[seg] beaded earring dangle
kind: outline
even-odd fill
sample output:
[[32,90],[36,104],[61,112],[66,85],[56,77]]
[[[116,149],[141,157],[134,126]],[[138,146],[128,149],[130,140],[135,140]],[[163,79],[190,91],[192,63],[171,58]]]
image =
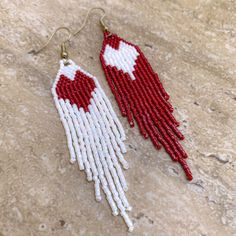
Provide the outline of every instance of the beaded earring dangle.
[[104,32],[104,39],[100,56],[101,63],[107,80],[119,106],[122,115],[127,117],[130,127],[134,127],[134,119],[135,119],[140,131],[141,135],[146,139],[150,138],[154,146],[159,149],[163,146],[173,161],[178,162],[182,167],[188,180],[191,181],[193,177],[190,169],[187,164],[186,159],[188,156],[178,140],[183,140],[184,138],[183,134],[178,129],[179,123],[174,117],[172,113],[174,109],[168,100],[169,100],[169,95],[165,90],[158,76],[154,71],[139,47],[121,38],[117,35],[110,32],[105,24],[101,21]]
[[127,184],[121,166],[122,165],[124,169],[128,169],[128,164],[123,155],[126,151],[124,143],[125,137],[125,133],[122,126],[117,117],[107,97],[101,87],[96,78],[85,71],[69,59],[66,44],[71,40],[72,36],[70,30],[66,27],[59,27],[51,36],[48,41],[41,49],[32,51],[33,54],[37,54],[47,46],[55,34],[60,30],[66,30],[69,34],[68,39],[61,44],[61,54],[60,67],[51,90],[57,110],[65,130],[70,156],[71,163],[78,163],[79,169],[85,171],[88,181],[94,181],[95,197],[97,201],[101,201],[101,189],[102,189],[111,208],[113,215],[121,215],[128,227],[129,231],[133,231],[133,224],[126,211],[131,211],[131,207],[124,193],[128,190]]
[[[100,20],[100,23],[104,32],[104,39],[100,56],[101,63],[108,83],[114,95],[123,116],[127,117],[130,127],[135,127],[134,119],[135,120],[142,136],[146,139],[150,138],[153,144],[158,150],[163,146],[173,161],[178,162],[182,167],[188,180],[191,181],[193,177],[190,169],[186,161],[187,154],[179,142],[179,140],[183,140],[184,138],[183,134],[178,130],[179,123],[172,114],[173,108],[169,101],[169,95],[165,90],[158,76],[154,71],[139,47],[121,38],[117,35],[109,31],[103,20],[105,16],[105,10],[102,8],[93,8],[103,10],[103,15]],[[94,9],[90,9],[87,15],[88,16],[89,12]]]

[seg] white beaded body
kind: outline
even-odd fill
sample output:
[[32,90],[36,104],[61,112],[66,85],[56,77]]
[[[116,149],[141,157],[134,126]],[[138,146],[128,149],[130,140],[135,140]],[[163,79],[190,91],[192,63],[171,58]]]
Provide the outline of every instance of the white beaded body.
[[[133,224],[126,212],[132,210],[124,192],[128,190],[127,184],[121,166],[122,165],[124,169],[128,169],[128,164],[122,155],[127,151],[123,142],[125,139],[125,133],[122,126],[117,117],[109,101],[96,78],[80,68],[71,60],[69,60],[69,65],[65,65],[61,59],[59,70],[52,88],[52,92],[56,107],[59,113],[62,123],[64,127],[67,139],[71,163],[78,163],[79,169],[85,171],[88,181],[94,181],[95,197],[97,201],[101,201],[101,189],[102,189],[112,210],[113,215],[121,215],[128,227],[129,231],[133,231]],[[78,103],[73,102],[69,95],[63,97],[59,93],[58,85],[62,77],[71,81],[76,80],[83,80],[84,77],[78,78],[75,74],[79,72],[84,76],[92,80],[95,85],[90,98],[86,109],[82,106],[78,107]],[[66,86],[65,94],[69,93]],[[81,91],[85,94],[87,91]],[[76,101],[77,98],[72,97]]]

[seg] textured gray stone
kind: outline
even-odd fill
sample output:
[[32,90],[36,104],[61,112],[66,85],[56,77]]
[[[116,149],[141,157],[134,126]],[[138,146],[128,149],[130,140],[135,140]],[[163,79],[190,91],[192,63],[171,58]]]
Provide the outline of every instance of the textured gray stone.
[[[185,179],[182,171],[162,150],[157,152],[149,141],[144,141],[140,136],[137,128],[130,129],[126,120],[121,117],[121,121],[125,128],[127,135],[126,143],[129,150],[126,157],[131,167],[125,174],[130,187],[127,195],[133,207],[131,217],[135,224],[134,235],[141,236],[229,236],[236,235],[236,186],[235,182],[236,128],[236,91],[235,86],[236,60],[235,1],[206,0],[146,1],[121,0],[117,1],[59,0],[38,1],[20,0],[1,0],[0,5],[0,187],[0,236],[83,235],[128,235],[125,225],[120,217],[112,217],[105,199],[100,204],[95,202],[92,185],[86,181],[84,173],[78,171],[78,167],[70,165],[64,132],[51,96],[50,88],[58,69],[58,61],[59,45],[64,35],[59,33],[47,49],[36,57],[27,52],[42,45],[56,27],[64,25],[76,30],[81,23],[88,9],[93,6],[104,6],[107,12],[106,21],[112,31],[141,47],[152,65],[158,72],[165,87],[171,96],[171,101],[176,108],[175,114],[182,123],[181,129],[187,138],[183,143],[189,154],[189,163],[193,170],[194,180],[189,184]],[[86,70],[97,76],[116,110],[120,114],[106,81],[98,59],[103,36],[98,23],[100,12],[95,12],[83,32],[71,42],[69,49],[71,58]]]

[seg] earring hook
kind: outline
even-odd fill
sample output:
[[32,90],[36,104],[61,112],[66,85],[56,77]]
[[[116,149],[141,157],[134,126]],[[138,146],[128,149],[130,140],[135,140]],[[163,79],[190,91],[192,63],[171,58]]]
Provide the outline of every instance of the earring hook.
[[65,44],[70,41],[71,37],[72,39],[72,34],[69,28],[67,27],[61,26],[63,27],[58,27],[52,34],[49,38],[48,40],[40,49],[36,50],[33,50],[29,53],[35,54],[35,55],[39,53],[48,46],[51,41],[57,32],[61,30],[66,30],[69,34],[68,38],[61,43],[61,58],[64,59],[68,59],[68,53],[67,53]]
[[100,10],[104,13],[103,14],[100,19],[100,24],[103,30],[104,31],[108,31],[108,27],[105,25],[104,21],[103,21],[106,15],[105,9],[101,7],[92,7],[94,8],[90,8],[87,13],[85,18],[84,21],[81,26],[73,35],[74,38],[84,27],[85,27],[91,12],[95,10]]

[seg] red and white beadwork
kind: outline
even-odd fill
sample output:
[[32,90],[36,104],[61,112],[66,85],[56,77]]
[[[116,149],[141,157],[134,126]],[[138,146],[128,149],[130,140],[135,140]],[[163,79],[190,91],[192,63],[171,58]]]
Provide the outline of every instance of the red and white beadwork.
[[114,95],[123,116],[126,116],[131,127],[134,127],[134,119],[135,119],[141,133],[146,140],[149,136],[156,149],[160,149],[162,145],[173,160],[179,162],[185,172],[187,179],[192,181],[192,174],[186,162],[187,154],[181,145],[178,140],[184,139],[183,135],[178,129],[179,123],[172,114],[173,108],[168,100],[169,96],[163,87],[157,74],[153,70],[151,66],[139,47],[122,39],[115,34],[105,31],[102,49],[100,55],[100,59],[109,85]]
[[120,164],[121,163],[124,169],[128,169],[128,164],[122,155],[127,151],[123,142],[125,139],[125,133],[122,126],[117,117],[108,99],[99,84],[96,78],[83,70],[69,59],[69,65],[65,65],[62,59],[60,62],[60,68],[52,88],[52,92],[54,100],[66,133],[70,155],[70,159],[72,163],[78,162],[79,170],[85,170],[88,181],[94,181],[95,195],[97,201],[101,201],[101,187],[112,210],[113,215],[121,215],[126,223],[131,232],[133,229],[133,224],[126,212],[132,210],[124,192],[128,190],[127,184]]

